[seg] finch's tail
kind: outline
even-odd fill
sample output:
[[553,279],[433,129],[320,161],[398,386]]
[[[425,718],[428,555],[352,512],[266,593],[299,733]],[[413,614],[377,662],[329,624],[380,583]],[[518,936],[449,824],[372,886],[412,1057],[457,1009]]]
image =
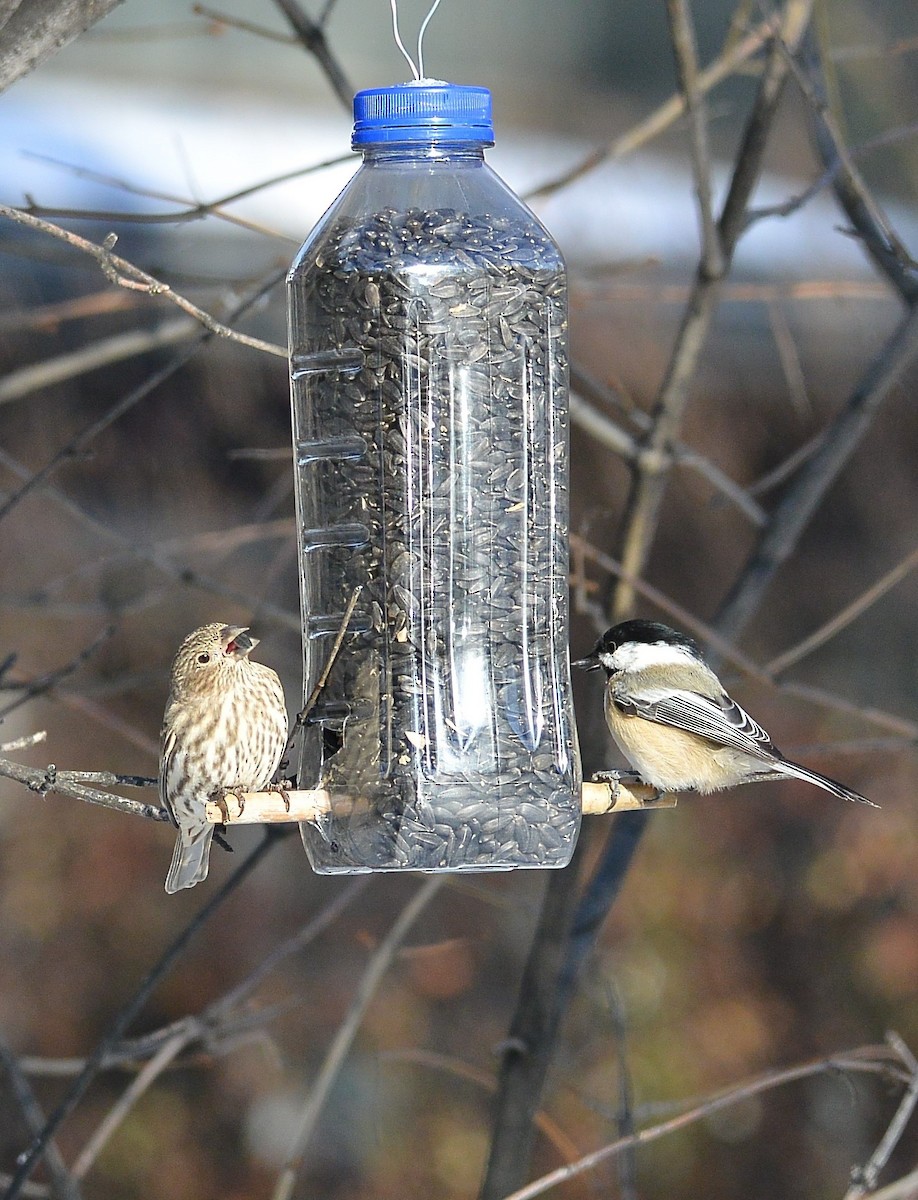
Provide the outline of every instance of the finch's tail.
[[210,848],[214,831],[214,824],[203,823],[180,827],[165,885],[166,892],[171,894],[183,889],[192,887],[206,878],[208,872]]
[[866,804],[872,807],[879,807],[875,803],[859,793],[832,779],[808,768],[787,760],[783,760],[777,765],[781,773],[805,780],[843,799]]

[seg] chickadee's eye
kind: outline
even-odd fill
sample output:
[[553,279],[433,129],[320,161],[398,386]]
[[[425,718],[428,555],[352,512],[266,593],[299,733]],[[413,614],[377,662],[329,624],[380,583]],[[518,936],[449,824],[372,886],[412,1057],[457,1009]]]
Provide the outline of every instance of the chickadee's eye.
[[205,652],[198,655],[197,658],[198,663],[204,664],[210,661],[210,653]]

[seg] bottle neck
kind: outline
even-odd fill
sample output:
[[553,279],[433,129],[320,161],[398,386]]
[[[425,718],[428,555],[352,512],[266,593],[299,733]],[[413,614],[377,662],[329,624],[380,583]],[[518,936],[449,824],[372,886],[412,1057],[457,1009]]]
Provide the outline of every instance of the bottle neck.
[[427,142],[396,142],[365,144],[358,147],[362,154],[364,164],[369,166],[396,163],[419,162],[431,165],[445,163],[481,164],[484,160],[484,145],[478,141],[435,143]]

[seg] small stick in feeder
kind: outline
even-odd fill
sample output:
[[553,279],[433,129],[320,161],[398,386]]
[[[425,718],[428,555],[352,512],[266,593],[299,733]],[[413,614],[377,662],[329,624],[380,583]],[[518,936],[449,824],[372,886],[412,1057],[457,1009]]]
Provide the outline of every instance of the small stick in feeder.
[[[306,702],[294,720],[289,739],[278,768],[277,774],[280,778],[289,764],[289,759],[297,733],[305,724],[327,682],[339,654],[358,600],[362,590],[362,585],[357,585],[352,592],[324,666]],[[289,806],[289,798],[293,793],[286,791],[278,784],[273,790],[281,792]]]

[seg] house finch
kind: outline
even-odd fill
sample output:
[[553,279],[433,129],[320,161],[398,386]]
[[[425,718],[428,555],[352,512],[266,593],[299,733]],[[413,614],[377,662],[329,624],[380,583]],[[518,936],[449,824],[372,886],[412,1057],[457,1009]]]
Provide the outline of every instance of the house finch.
[[221,800],[227,793],[260,790],[269,784],[283,754],[287,736],[287,716],[282,683],[274,670],[247,658],[259,641],[249,636],[246,628],[211,622],[185,637],[172,664],[170,688],[161,735],[160,796],[179,832],[164,889],[169,893],[193,886],[206,877],[214,826],[205,819],[205,805],[210,800]]

